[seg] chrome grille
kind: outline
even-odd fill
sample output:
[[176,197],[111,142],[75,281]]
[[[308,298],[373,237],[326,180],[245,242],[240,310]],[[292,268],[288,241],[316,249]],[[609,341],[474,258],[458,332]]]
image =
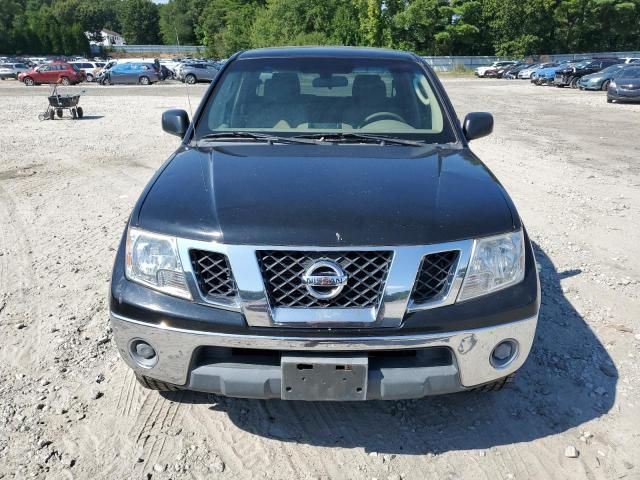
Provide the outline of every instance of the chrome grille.
[[205,296],[224,297],[230,298],[236,296],[236,287],[227,257],[220,253],[210,252],[199,250],[191,250],[190,253],[191,260],[200,290]]
[[423,257],[412,295],[412,299],[415,304],[422,304],[440,299],[446,295],[451,280],[454,275],[459,255],[459,251],[455,250],[430,254]]
[[[305,308],[358,308],[377,307],[380,303],[393,252],[386,251],[378,252],[360,251],[332,252],[268,251],[258,251],[257,255],[270,302],[272,307]],[[328,300],[317,299],[310,295],[300,279],[309,265],[318,260],[330,260],[340,264],[348,276],[347,284],[336,298]]]

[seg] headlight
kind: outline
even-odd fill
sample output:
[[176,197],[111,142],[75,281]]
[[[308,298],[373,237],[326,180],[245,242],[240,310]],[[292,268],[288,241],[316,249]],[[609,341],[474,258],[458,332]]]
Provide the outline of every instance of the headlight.
[[127,235],[126,248],[126,277],[130,280],[168,294],[188,299],[192,298],[186,282],[184,273],[178,252],[176,238],[149,232],[135,228],[129,228]]
[[617,86],[615,80],[611,80],[611,83],[610,81],[609,87],[613,88],[617,88]]
[[516,284],[523,280],[525,269],[525,260],[524,237],[522,231],[479,239],[475,241],[474,249],[459,296],[458,301],[466,300],[491,293]]

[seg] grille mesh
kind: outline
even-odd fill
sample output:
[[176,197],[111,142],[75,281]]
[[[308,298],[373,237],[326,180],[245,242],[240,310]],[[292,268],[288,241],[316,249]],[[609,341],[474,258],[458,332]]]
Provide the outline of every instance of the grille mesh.
[[236,287],[227,257],[220,253],[210,252],[198,250],[191,250],[190,254],[193,267],[202,293],[207,296],[219,296],[230,298],[236,296]]
[[[355,251],[341,252],[257,251],[260,267],[272,307],[307,308],[359,308],[376,307],[380,303],[392,255],[392,252],[361,252]],[[301,277],[309,266],[316,260],[330,260],[339,263],[348,276],[347,284],[338,296],[329,300],[320,300],[310,295],[301,281]]]
[[446,295],[450,277],[454,274],[459,254],[458,250],[435,253],[427,255],[423,258],[412,295],[413,302],[417,304],[421,304],[438,299]]

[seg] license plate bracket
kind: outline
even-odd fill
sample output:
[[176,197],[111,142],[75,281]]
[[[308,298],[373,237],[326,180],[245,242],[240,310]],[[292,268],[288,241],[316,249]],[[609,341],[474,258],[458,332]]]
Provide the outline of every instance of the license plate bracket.
[[367,392],[368,356],[332,356],[324,357],[300,355],[290,356],[284,354],[281,358],[281,372],[282,376],[281,389],[281,398],[287,400],[328,401],[350,401],[365,400]]

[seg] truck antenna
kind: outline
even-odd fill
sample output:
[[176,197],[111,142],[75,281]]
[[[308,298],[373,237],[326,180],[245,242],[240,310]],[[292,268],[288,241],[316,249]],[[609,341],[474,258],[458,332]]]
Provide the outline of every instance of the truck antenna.
[[[189,107],[190,116],[193,120],[193,114],[190,96],[189,88],[187,82],[183,82],[185,86],[188,103]],[[176,36],[176,40],[177,44],[178,52],[181,53],[181,49],[177,28],[174,23],[174,28]]]

